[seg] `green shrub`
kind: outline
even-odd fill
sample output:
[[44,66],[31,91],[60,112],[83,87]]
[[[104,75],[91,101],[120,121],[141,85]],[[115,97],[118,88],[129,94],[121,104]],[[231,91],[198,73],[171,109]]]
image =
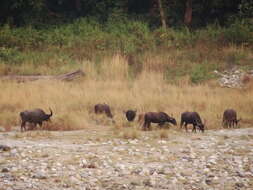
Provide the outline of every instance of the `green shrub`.
[[151,32],[147,24],[141,22],[124,20],[123,22],[115,21],[108,22],[105,27],[105,31],[107,32],[109,36],[107,44],[108,44],[108,48],[118,51],[119,50],[124,53],[126,54],[133,53],[137,51],[149,50],[153,48],[154,48],[153,38],[151,34]]
[[0,63],[4,63],[6,62],[10,64],[15,64],[20,63],[23,59],[23,58],[20,52],[15,48],[10,48],[0,47]]
[[217,65],[213,64],[214,63],[209,63],[205,61],[206,62],[200,63],[202,64],[197,64],[193,65],[193,66],[192,70],[190,74],[190,78],[191,82],[196,83],[202,82],[202,81],[210,79],[214,77],[215,77],[213,73],[212,75],[213,70],[217,69]]
[[206,28],[200,29],[195,32],[198,37],[198,41],[199,39],[202,43],[203,41],[208,43],[209,42],[219,43],[220,38],[224,31],[224,28],[221,27],[217,24],[211,24],[213,25],[208,25]]
[[249,43],[253,43],[253,26],[249,24],[249,23],[244,20],[236,20],[233,24],[229,25],[231,26],[227,28],[224,30],[223,36],[225,41],[229,43],[239,44],[243,44],[248,45]]
[[[82,18],[66,24],[52,25],[42,28],[37,28],[29,26],[16,28],[11,28],[8,24],[0,28],[0,57],[1,69],[0,73],[9,74],[17,73],[28,74],[35,73],[39,74],[46,73],[54,74],[64,72],[68,69],[78,68],[83,60],[88,60],[95,63],[99,73],[99,63],[104,57],[119,53],[127,56],[134,55],[136,64],[129,67],[129,72],[130,78],[134,78],[142,71],[144,54],[152,54],[161,55],[161,59],[156,60],[159,62],[167,62],[171,64],[164,67],[164,77],[170,81],[185,75],[190,75],[193,82],[198,82],[206,79],[211,76],[207,73],[212,70],[211,63],[202,65],[203,61],[207,60],[211,60],[215,63],[219,64],[219,68],[224,67],[227,63],[245,65],[251,63],[250,56],[245,55],[236,48],[234,52],[224,54],[215,47],[219,46],[222,50],[224,42],[237,44],[252,45],[253,39],[253,28],[247,21],[237,20],[227,28],[221,27],[217,24],[210,25],[205,28],[194,30],[190,30],[185,27],[174,29],[173,27],[166,29],[159,28],[152,31],[147,23],[130,20],[122,13],[114,13],[120,17],[111,15],[107,21],[102,24],[93,18]],[[52,70],[57,67],[58,69]]]

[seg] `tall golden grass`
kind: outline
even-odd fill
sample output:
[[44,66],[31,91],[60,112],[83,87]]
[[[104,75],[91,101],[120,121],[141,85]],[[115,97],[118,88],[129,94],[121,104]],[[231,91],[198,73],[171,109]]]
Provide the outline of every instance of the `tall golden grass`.
[[51,129],[60,130],[65,130],[80,129],[96,125],[95,119],[98,117],[93,114],[93,108],[96,103],[106,103],[111,106],[115,121],[119,125],[125,122],[123,110],[130,109],[136,109],[140,112],[155,111],[163,111],[174,116],[179,124],[181,113],[185,111],[198,111],[202,119],[206,119],[208,129],[220,128],[223,111],[228,108],[233,108],[237,110],[239,116],[245,121],[249,122],[253,121],[253,85],[245,90],[240,90],[221,88],[213,83],[209,83],[197,85],[190,84],[186,77],[176,85],[170,84],[164,78],[163,73],[159,69],[152,71],[148,65],[155,65],[149,61],[137,78],[133,80],[128,76],[129,70],[126,58],[117,54],[113,57],[104,59],[99,66],[87,61],[81,63],[86,74],[83,80],[72,82],[46,81],[39,81],[23,83],[7,82],[0,82],[0,86],[2,90],[0,94],[0,125],[5,127],[19,125],[19,112],[24,110],[38,107],[44,109],[47,113],[50,106],[54,114],[52,120]]

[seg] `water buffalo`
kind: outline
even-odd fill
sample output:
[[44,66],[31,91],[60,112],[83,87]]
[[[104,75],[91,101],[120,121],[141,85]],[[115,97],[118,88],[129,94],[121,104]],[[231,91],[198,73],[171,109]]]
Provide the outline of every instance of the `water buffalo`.
[[126,110],[128,111],[124,112],[126,116],[127,120],[131,122],[135,119],[137,110]]
[[21,132],[25,131],[26,129],[26,122],[33,123],[35,128],[37,124],[39,124],[41,128],[43,121],[50,121],[50,118],[53,114],[52,110],[49,107],[50,113],[51,114],[47,114],[41,109],[37,108],[37,109],[30,110],[26,110],[22,112],[20,112],[21,124]]
[[163,112],[147,112],[149,113],[145,113],[144,118],[143,130],[144,130],[148,129],[149,131],[151,123],[159,123],[157,124],[161,127],[167,122],[174,124],[172,125],[177,125],[177,123],[175,119],[175,118],[168,116],[169,115]]
[[110,109],[109,105],[105,104],[97,104],[94,106],[94,110],[96,114],[105,113],[107,117],[112,118],[113,118],[113,116]]
[[196,132],[196,125],[200,131],[204,132],[204,127],[205,127],[198,113],[196,112],[185,112],[181,114],[181,119],[180,128],[181,126],[181,129],[184,124],[186,132],[188,131],[187,129],[187,125],[190,124],[194,125],[193,126],[192,132]]
[[232,128],[237,127],[238,123],[241,119],[237,120],[237,114],[235,110],[233,109],[226,109],[223,114],[223,119],[222,123],[223,127],[230,127],[228,128],[234,127]]

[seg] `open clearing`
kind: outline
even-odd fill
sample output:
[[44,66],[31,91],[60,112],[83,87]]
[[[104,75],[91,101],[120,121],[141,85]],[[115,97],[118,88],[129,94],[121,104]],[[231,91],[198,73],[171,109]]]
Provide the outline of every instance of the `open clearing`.
[[148,132],[139,131],[137,139],[128,139],[120,137],[120,129],[115,130],[114,128],[102,126],[94,127],[76,131],[59,131],[55,132],[43,131],[30,131],[22,133],[16,131],[0,133],[0,144],[10,146],[12,150],[0,152],[0,190],[23,189],[100,189],[202,189],[252,189],[253,185],[253,128],[238,129],[210,130],[203,133],[186,133],[177,129],[177,126],[165,131],[167,132],[167,138],[161,138],[159,129]]

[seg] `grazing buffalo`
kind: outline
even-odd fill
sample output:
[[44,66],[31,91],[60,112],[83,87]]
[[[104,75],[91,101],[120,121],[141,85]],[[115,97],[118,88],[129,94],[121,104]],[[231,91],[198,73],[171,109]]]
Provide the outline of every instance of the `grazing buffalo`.
[[125,112],[125,113],[127,120],[131,122],[135,119],[137,110],[129,110]]
[[151,123],[159,123],[157,124],[161,127],[167,122],[174,124],[172,125],[177,125],[175,118],[171,117],[167,114],[163,112],[149,112],[144,115],[144,119],[143,130],[144,130],[148,129],[149,131]]
[[105,113],[107,117],[112,118],[113,118],[113,116],[111,112],[111,110],[109,106],[110,105],[104,104],[97,104],[94,106],[94,110],[96,114]]
[[204,127],[205,127],[198,113],[196,112],[185,112],[181,114],[181,120],[180,127],[182,128],[183,124],[185,127],[186,133],[187,131],[187,126],[188,124],[192,124],[193,126],[192,132],[196,132],[196,125],[200,131],[204,132]]
[[39,124],[41,128],[43,121],[50,121],[50,118],[53,114],[52,110],[49,107],[50,113],[51,114],[47,114],[41,109],[37,108],[37,109],[22,111],[24,112],[20,112],[21,122],[21,132],[26,130],[26,122],[31,123],[33,123],[35,128],[37,124]]
[[233,109],[226,109],[223,114],[223,119],[222,123],[223,127],[231,128],[231,127],[235,128],[233,127],[237,127],[238,123],[241,119],[237,120],[237,114],[235,110]]

